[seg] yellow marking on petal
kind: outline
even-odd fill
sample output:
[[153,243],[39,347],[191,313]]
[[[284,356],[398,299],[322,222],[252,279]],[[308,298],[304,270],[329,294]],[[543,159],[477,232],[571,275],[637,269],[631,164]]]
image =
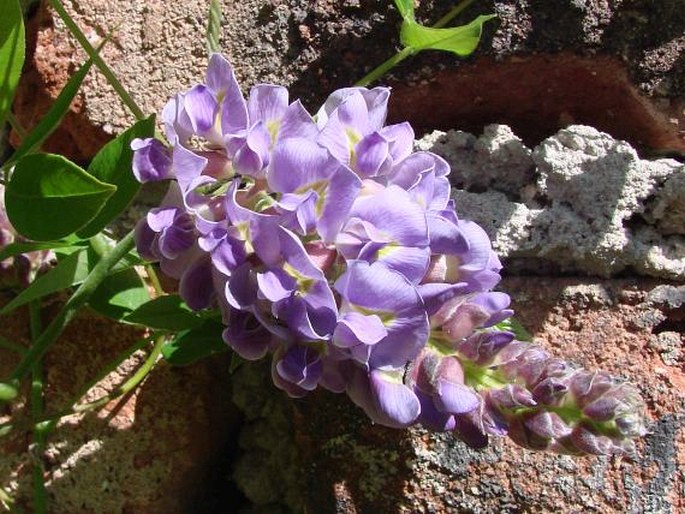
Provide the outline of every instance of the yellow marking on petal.
[[377,251],[377,258],[380,259],[386,257],[387,257],[395,252],[400,249],[400,246],[395,244],[390,243],[385,246],[381,248]]
[[386,311],[374,310],[363,307],[358,305],[350,304],[353,309],[357,312],[366,316],[375,315],[379,317],[384,326],[386,326],[396,320],[394,313]]
[[267,131],[269,132],[271,139],[271,143],[275,142],[277,136],[280,129],[281,124],[280,120],[272,119],[268,121],[267,120],[266,125]]
[[356,155],[355,148],[362,138],[361,134],[354,130],[350,128],[346,128],[345,131],[348,140],[348,144],[350,159],[350,163],[352,163],[354,168],[356,165]]
[[283,270],[289,275],[295,279],[298,286],[298,290],[304,293],[308,292],[311,289],[315,282],[315,280],[311,278],[307,277],[302,274],[291,265],[286,262],[283,266]]
[[243,221],[245,222],[240,222],[234,225],[238,231],[241,238],[245,244],[245,249],[248,254],[254,253],[254,248],[251,242],[249,222]]

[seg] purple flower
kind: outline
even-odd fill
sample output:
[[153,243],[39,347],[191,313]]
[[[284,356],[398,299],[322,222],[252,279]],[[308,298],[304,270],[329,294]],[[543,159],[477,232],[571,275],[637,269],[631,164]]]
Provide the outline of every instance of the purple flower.
[[415,422],[421,411],[421,405],[419,399],[411,389],[402,383],[403,370],[387,370],[373,369],[369,372],[355,366],[351,371],[351,376],[346,391],[352,400],[365,411],[372,420],[380,424],[391,427],[402,428],[409,426]]
[[372,194],[361,194],[353,204],[348,220],[342,228],[336,239],[336,248],[348,260],[359,259],[370,263],[379,262],[400,273],[411,281],[417,283],[425,274],[428,265],[430,254],[427,223],[424,210],[410,199],[407,192],[396,186],[390,186]]
[[284,221],[288,227],[304,235],[315,228],[325,242],[332,242],[346,219],[361,187],[361,182],[351,170],[333,159],[323,147],[302,138],[291,138],[277,145],[274,149],[267,177],[267,182],[271,190],[283,194],[276,207],[284,216]]
[[428,320],[420,297],[414,286],[401,274],[390,269],[381,263],[369,264],[363,261],[350,261],[346,271],[336,282],[334,288],[341,295],[340,318],[333,337],[333,343],[340,348],[344,348],[352,358],[373,368],[391,367],[399,369],[404,367],[405,363],[415,358],[426,343],[428,335]]
[[296,345],[290,347],[284,352],[276,352],[273,359],[272,372],[274,383],[293,397],[300,397],[315,389],[323,374],[323,363],[319,353],[312,345]]
[[363,88],[349,88],[338,91],[330,96],[317,115],[317,121],[321,131],[317,141],[328,149],[337,160],[351,168],[363,178],[378,176],[385,174],[393,167],[394,163],[403,159],[411,153],[414,134],[408,123],[382,127],[386,117],[389,94],[388,88],[375,88],[371,90]]
[[142,183],[150,181],[158,181],[172,178],[172,162],[171,151],[158,140],[153,138],[141,139],[136,138],[131,143],[131,148],[134,152],[132,166],[133,172],[137,180]]
[[454,416],[469,413],[479,407],[481,400],[474,390],[466,385],[463,368],[459,360],[453,356],[444,356],[432,349],[425,348],[417,358],[411,363],[407,375],[407,382],[412,385],[416,394],[421,401],[422,408],[419,420],[424,425],[437,430],[453,430],[457,424]]
[[283,323],[293,332],[306,341],[326,340],[331,337],[337,321],[337,307],[333,293],[323,272],[311,261],[304,247],[296,235],[282,227],[279,232],[279,241],[284,261],[280,268],[273,268],[256,275],[260,295],[271,302],[273,316]]
[[507,308],[510,302],[509,296],[500,292],[489,292],[472,295],[464,295],[456,296],[445,302],[431,317],[431,328],[440,327],[443,339],[453,344],[461,341],[472,334],[475,329],[490,327],[511,316],[514,312]]
[[448,430],[475,448],[485,446],[490,435],[506,435],[527,447],[574,453],[603,453],[628,450],[631,438],[644,433],[641,398],[631,386],[621,386],[606,375],[588,373],[551,356],[540,347],[516,341],[513,334],[496,330],[495,325],[512,314],[507,294],[493,291],[502,267],[483,228],[457,217],[445,160],[430,152],[413,152],[413,130],[408,123],[385,126],[389,88],[345,88],[331,94],[314,118],[280,86],[259,83],[244,100],[229,62],[216,53],[210,59],[205,81],[172,98],[161,113],[170,147],[154,139],[134,140],[133,172],[140,181],[173,180],[161,207],[151,210],[135,231],[140,256],[159,261],[163,272],[179,280],[179,293],[193,310],[218,309],[224,324],[223,341],[247,360],[271,355],[273,383],[292,397],[300,397],[320,386],[337,393],[344,392],[375,422],[392,427],[406,427],[418,422],[435,430]]

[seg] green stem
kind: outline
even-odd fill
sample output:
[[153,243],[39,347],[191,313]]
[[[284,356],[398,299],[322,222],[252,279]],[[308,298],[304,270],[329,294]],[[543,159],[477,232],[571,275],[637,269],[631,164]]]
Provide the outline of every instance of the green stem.
[[73,317],[78,309],[86,304],[91,295],[106,277],[110,269],[134,247],[134,235],[133,231],[128,234],[106,255],[97,263],[81,285],[75,291],[57,315],[34,343],[10,376],[10,381],[18,384],[35,363],[56,340]]
[[475,0],[464,0],[451,9],[451,10],[436,22],[432,27],[435,28],[442,28],[450,22],[459,14],[472,4]]
[[127,358],[147,344],[147,340],[141,340],[121,354],[117,360],[110,364],[98,378],[94,380],[84,388],[72,405],[56,414],[42,420],[36,424],[36,429],[45,432],[50,432],[63,417],[74,414],[87,412],[101,407],[122,396],[127,394],[136,388],[148,375],[153,368],[161,353],[162,347],[166,339],[165,336],[158,336],[148,357],[132,377],[123,384],[107,394],[93,401],[80,404],[81,398],[99,381],[121,364]]
[[88,403],[73,406],[73,413],[84,412],[98,408],[105,405],[114,399],[129,393],[137,387],[148,375],[153,368],[161,354],[162,347],[166,340],[166,336],[160,334],[157,338],[149,356],[143,364],[132,377],[128,379],[125,383],[103,397]]
[[115,90],[124,103],[138,120],[144,119],[145,115],[120,82],[115,75],[93,47],[86,37],[67,12],[60,0],[48,0],[63,21],[69,30]]
[[12,128],[16,133],[20,140],[24,140],[27,137],[28,133],[22,126],[18,120],[14,115],[12,111],[7,111],[7,119],[9,123]]
[[[34,492],[33,505],[35,514],[47,514],[47,497],[44,476],[44,468],[42,460],[46,442],[46,434],[35,431],[33,435],[35,445],[34,449],[33,478]],[[43,376],[42,363],[40,359],[33,363],[31,370],[32,376],[30,400],[31,416],[33,420],[39,420],[43,415],[44,404],[43,395]],[[30,328],[32,341],[36,341],[42,330],[40,302],[36,301],[29,302]]]
[[[69,407],[61,410],[57,413],[41,419],[32,423],[35,430],[41,431],[47,436],[56,426],[60,419],[68,415],[76,413],[73,406],[78,404],[87,393],[90,390],[99,382],[121,365],[125,360],[132,356],[135,352],[144,348],[149,343],[149,339],[141,339],[121,353],[111,362],[94,378],[82,387],[69,404]],[[4,424],[0,425],[0,437],[9,434],[17,425],[9,422]],[[21,429],[30,430],[30,427],[20,424]]]
[[157,274],[154,268],[151,264],[145,264],[145,270],[147,274],[149,280],[157,296],[163,296],[164,292],[163,288],[160,282]]
[[13,342],[1,336],[0,337],[0,348],[12,351],[20,354],[21,355],[25,355],[28,351],[26,347]]
[[399,63],[414,53],[411,48],[405,48],[397,53],[367,74],[354,85],[364,87],[378,79]]
[[[377,80],[395,66],[414,53],[413,48],[406,47],[374,69],[357,82],[355,86],[364,87]],[[454,7],[445,15],[436,22],[432,27],[435,28],[442,28],[470,5],[475,0],[464,0]]]

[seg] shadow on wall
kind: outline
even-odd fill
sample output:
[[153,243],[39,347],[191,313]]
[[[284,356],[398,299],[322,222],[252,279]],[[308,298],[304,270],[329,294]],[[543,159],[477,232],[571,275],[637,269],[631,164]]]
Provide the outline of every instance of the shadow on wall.
[[[685,16],[674,2],[662,2],[657,8],[646,2],[632,2],[630,6],[602,6],[595,3],[580,8],[576,2],[532,2],[523,4],[494,1],[480,4],[462,14],[455,23],[466,23],[480,13],[498,12],[499,20],[486,25],[480,48],[471,58],[462,59],[440,52],[424,52],[411,57],[382,80],[393,87],[390,109],[390,122],[411,121],[418,136],[435,129],[445,130],[453,128],[478,133],[489,123],[508,124],[531,148],[563,127],[573,124],[589,125],[629,142],[641,152],[685,154],[685,123],[684,104],[675,97],[685,86],[685,65],[681,46],[675,45],[669,56],[667,46],[681,36],[685,24]],[[373,16],[383,11],[377,2],[362,2],[360,6],[345,13],[351,18],[340,17],[336,32],[329,31],[335,19],[314,11],[301,20],[304,33],[293,31],[289,38],[293,62],[300,62],[303,67],[298,79],[290,86],[294,96],[300,96],[309,107],[316,106],[335,88],[348,86],[369,70],[391,56],[397,48],[399,19],[393,11],[384,13],[387,19],[379,24]],[[453,6],[451,2],[426,2],[424,10],[430,13],[429,20]],[[647,84],[654,98],[648,99],[636,87]],[[316,48],[316,58],[309,59],[299,54],[309,52],[308,44]],[[655,63],[646,62],[649,52],[655,52]],[[370,22],[358,17],[361,13],[368,14]],[[317,29],[317,24],[325,24],[327,31]]]
[[525,57],[512,57],[500,62],[484,57],[457,69],[437,73],[431,82],[414,86],[394,85],[391,100],[391,122],[410,119],[418,135],[435,129],[446,130],[453,128],[479,133],[485,125],[492,123],[508,124],[531,148],[561,128],[574,124],[590,125],[617,138],[626,140],[640,150],[671,150],[685,153],[685,139],[678,135],[677,128],[645,98],[641,97],[630,82],[625,67],[618,59],[606,56],[584,57],[566,53],[552,55],[536,55]]
[[[53,514],[85,514],[95,512],[138,514],[228,513],[237,511],[245,505],[244,497],[229,481],[232,461],[237,450],[237,432],[243,418],[230,401],[230,378],[227,355],[219,355],[187,368],[173,368],[162,361],[135,393],[115,400],[102,409],[85,414],[80,421],[66,421],[49,435],[47,450],[42,456],[32,454],[29,445],[34,441],[25,430],[17,430],[0,441],[0,486],[7,487],[16,477],[19,487],[11,492],[19,512],[31,512],[33,489],[31,477],[33,458],[41,458],[45,467],[49,511]],[[81,316],[70,324],[63,336],[45,357],[44,365],[47,412],[51,413],[65,407],[82,387],[127,347],[140,337],[140,331],[91,315]],[[26,335],[29,320],[21,308],[16,315],[3,319],[2,336],[22,344],[29,344]],[[126,361],[121,374],[110,375],[92,389],[93,399],[115,389],[140,365],[142,359],[140,355]],[[0,354],[0,376],[6,376],[15,362],[5,349]],[[55,313],[46,307],[46,319]]]

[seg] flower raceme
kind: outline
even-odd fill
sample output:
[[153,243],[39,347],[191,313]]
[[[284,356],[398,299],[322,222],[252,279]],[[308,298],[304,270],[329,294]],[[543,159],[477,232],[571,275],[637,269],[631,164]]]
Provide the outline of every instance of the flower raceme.
[[437,430],[450,430],[472,445],[482,445],[488,434],[507,434],[524,446],[576,453],[606,453],[627,448],[629,438],[642,433],[641,402],[632,387],[613,383],[608,377],[574,369],[534,346],[514,341],[514,336],[495,327],[511,314],[508,295],[491,291],[500,279],[501,265],[483,229],[471,221],[459,219],[450,195],[449,165],[434,153],[413,151],[414,132],[408,123],[385,125],[389,88],[346,88],[333,92],[314,117],[297,101],[291,102],[285,87],[260,84],[244,99],[230,64],[220,54],[211,55],[205,83],[173,97],[161,113],[169,146],[156,139],[134,140],[133,172],[140,182],[170,180],[169,191],[161,206],[150,211],[135,230],[140,256],[160,263],[163,272],[179,281],[179,293],[192,309],[219,308],[225,326],[224,341],[246,360],[271,355],[273,383],[295,398],[320,387],[346,393],[377,423],[402,428],[418,422]]

